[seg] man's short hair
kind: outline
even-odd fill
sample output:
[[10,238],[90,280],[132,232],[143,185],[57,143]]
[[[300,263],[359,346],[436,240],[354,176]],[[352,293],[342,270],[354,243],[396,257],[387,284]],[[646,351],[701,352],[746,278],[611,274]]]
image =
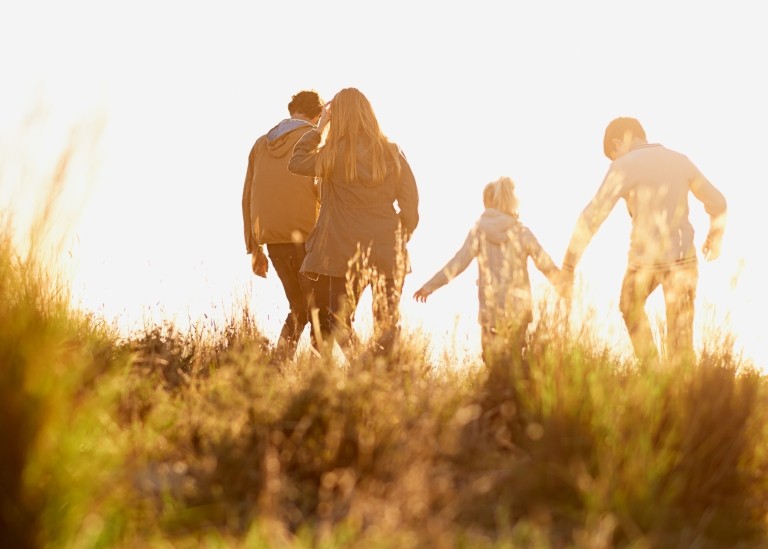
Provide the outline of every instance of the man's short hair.
[[629,133],[632,138],[636,137],[641,139],[646,140],[646,134],[641,124],[637,119],[630,117],[620,117],[611,121],[606,128],[604,136],[604,153],[609,159],[613,149],[613,139],[623,140],[626,133]]
[[289,114],[295,114],[299,113],[311,118],[313,118],[319,115],[324,105],[324,103],[317,92],[313,90],[303,90],[292,96],[292,100],[288,105]]

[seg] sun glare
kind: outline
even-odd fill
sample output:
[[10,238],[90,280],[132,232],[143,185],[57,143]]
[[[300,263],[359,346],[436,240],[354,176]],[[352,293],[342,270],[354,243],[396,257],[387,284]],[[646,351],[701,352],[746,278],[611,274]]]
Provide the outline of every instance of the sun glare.
[[[264,21],[294,20],[287,7],[272,6],[270,16],[245,12],[220,29],[210,21],[211,13],[193,9],[190,22],[179,29],[174,10],[160,10],[145,24],[147,33],[110,30],[120,17],[100,11],[105,23],[97,29],[62,8],[56,12],[62,24],[45,23],[45,37],[27,32],[38,21],[36,10],[21,3],[14,14],[20,24],[5,23],[0,41],[1,50],[23,52],[8,63],[0,112],[1,203],[19,225],[28,224],[54,191],[47,187],[62,157],[70,154],[55,226],[65,236],[63,250],[76,302],[130,327],[165,317],[184,323],[218,320],[231,312],[233,302],[246,300],[269,337],[276,338],[286,307],[277,276],[254,281],[242,240],[240,202],[248,152],[254,140],[285,116],[285,100],[299,88],[316,88],[326,99],[343,87],[356,84],[371,98],[386,134],[403,148],[419,185],[421,221],[409,244],[413,271],[407,276],[401,305],[404,323],[428,331],[437,349],[448,344],[473,357],[479,353],[475,266],[421,305],[414,302],[411,294],[454,254],[482,209],[481,186],[505,174],[518,183],[522,218],[556,262],[561,261],[575,220],[606,171],[607,162],[602,153],[602,130],[612,117],[628,114],[641,118],[651,140],[685,152],[726,196],[730,210],[721,259],[713,263],[701,262],[695,327],[698,346],[709,325],[733,331],[737,347],[765,368],[768,358],[759,328],[766,306],[767,267],[756,246],[756,235],[766,234],[766,219],[751,187],[765,148],[761,132],[767,118],[765,83],[744,67],[758,66],[765,39],[747,16],[729,40],[687,52],[684,67],[667,54],[689,41],[660,32],[654,43],[631,45],[620,54],[604,48],[612,38],[623,39],[618,30],[577,31],[556,20],[542,34],[526,28],[508,29],[506,19],[479,15],[489,27],[483,38],[465,47],[446,33],[432,34],[432,11],[415,7],[406,28],[417,31],[418,39],[404,34],[394,41],[352,29],[370,48],[348,49],[354,41],[328,33],[324,46],[348,53],[296,70],[294,63],[307,53],[297,43],[255,60],[250,19],[262,20],[259,41],[278,40],[276,30]],[[617,304],[625,262],[629,218],[619,205],[595,238],[577,273],[583,285],[584,314],[623,354],[629,345]],[[691,202],[698,250],[707,231],[708,218]],[[720,28],[720,15],[696,5],[706,27]],[[652,318],[663,318],[663,300],[657,291],[647,306]],[[145,25],[141,6],[123,13],[134,26]],[[447,24],[461,26],[468,15],[446,10]],[[550,284],[532,272],[536,300]],[[690,81],[733,82],[726,87],[699,86],[692,94]],[[192,29],[203,29],[212,40],[204,49]],[[298,31],[315,32],[318,21],[295,23]],[[400,58],[397,77],[379,69]],[[363,303],[357,315],[364,333],[367,306]],[[542,8],[532,7],[523,16],[543,17]],[[79,39],[70,45],[60,30]],[[573,44],[567,51],[552,44]]]

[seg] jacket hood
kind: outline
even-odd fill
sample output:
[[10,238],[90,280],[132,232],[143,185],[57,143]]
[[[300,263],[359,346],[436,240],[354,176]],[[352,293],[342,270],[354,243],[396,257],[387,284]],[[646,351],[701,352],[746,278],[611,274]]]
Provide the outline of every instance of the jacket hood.
[[488,242],[499,244],[506,242],[510,239],[510,230],[519,223],[518,218],[492,208],[488,208],[483,213],[476,223],[475,229],[484,235]]
[[[305,132],[313,128],[312,124],[303,120],[295,119],[292,118],[283,120],[270,130],[267,134],[267,148],[270,154],[274,157],[282,157],[292,152],[296,141]],[[298,129],[302,129],[298,136],[291,136],[292,132]]]

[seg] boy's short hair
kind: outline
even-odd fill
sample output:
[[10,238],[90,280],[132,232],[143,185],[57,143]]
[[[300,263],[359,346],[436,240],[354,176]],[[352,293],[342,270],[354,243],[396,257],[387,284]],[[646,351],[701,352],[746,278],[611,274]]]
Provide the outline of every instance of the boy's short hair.
[[313,118],[319,115],[324,105],[324,103],[317,92],[313,90],[303,90],[292,96],[292,100],[288,105],[288,110],[290,115],[298,114],[302,114],[310,118]]
[[604,136],[604,155],[610,159],[610,155],[613,151],[613,139],[623,140],[625,135],[629,133],[631,137],[635,137],[646,140],[646,134],[641,124],[637,119],[630,117],[618,117],[611,121],[606,128]]

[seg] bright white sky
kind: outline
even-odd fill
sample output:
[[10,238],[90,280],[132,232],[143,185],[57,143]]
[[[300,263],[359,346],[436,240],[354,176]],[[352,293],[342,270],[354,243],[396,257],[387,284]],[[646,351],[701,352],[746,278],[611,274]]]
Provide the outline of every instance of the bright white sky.
[[[44,199],[37,181],[51,168],[72,127],[86,128],[63,200],[65,214],[56,223],[69,230],[65,246],[73,291],[82,304],[130,328],[145,318],[204,319],[218,323],[237,300],[248,299],[266,334],[275,338],[287,309],[277,277],[254,279],[243,245],[240,202],[248,153],[255,139],[287,115],[287,102],[299,89],[316,88],[326,100],[343,87],[356,86],[371,99],[384,131],[403,148],[416,175],[421,195],[421,223],[410,244],[414,272],[407,278],[402,308],[407,323],[434,334],[436,347],[450,341],[470,354],[477,351],[475,266],[421,305],[409,296],[453,255],[482,209],[481,191],[486,182],[506,174],[516,180],[523,218],[558,264],[577,216],[597,188],[609,163],[602,153],[602,131],[614,116],[635,116],[644,124],[649,139],[686,153],[729,200],[729,220],[722,257],[715,263],[701,263],[697,331],[708,322],[733,330],[739,348],[762,365],[768,364],[762,329],[768,301],[763,285],[768,269],[763,250],[768,223],[758,198],[765,195],[764,159],[768,145],[768,85],[763,77],[768,40],[759,2],[657,1],[638,3],[603,1],[433,3],[394,0],[377,4],[335,0],[322,3],[295,0],[291,2],[5,2],[0,10],[0,196],[22,220],[31,203]],[[589,247],[580,266],[586,304],[597,308],[607,338],[628,349],[616,304],[625,264],[629,223],[623,203],[618,205]],[[692,198],[693,219],[699,248],[709,221]],[[533,285],[544,287],[546,281],[531,264]],[[650,311],[661,311],[661,295],[652,296]],[[360,321],[366,324],[366,302],[361,303]]]

